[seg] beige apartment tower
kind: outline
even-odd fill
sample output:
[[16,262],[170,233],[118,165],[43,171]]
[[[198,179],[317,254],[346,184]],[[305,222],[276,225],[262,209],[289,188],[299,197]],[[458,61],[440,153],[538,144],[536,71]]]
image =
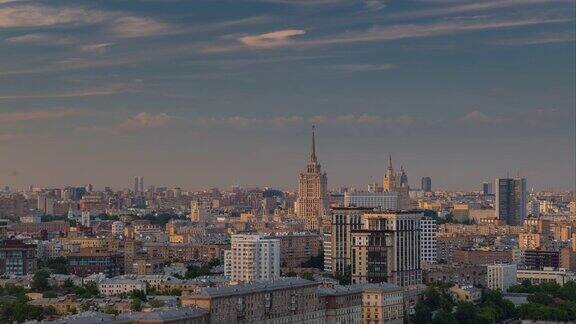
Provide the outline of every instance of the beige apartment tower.
[[297,217],[304,220],[307,229],[319,231],[322,227],[322,221],[328,210],[327,179],[326,173],[321,171],[321,166],[318,162],[316,155],[315,144],[315,131],[313,126],[312,135],[312,141],[311,154],[307,166],[306,172],[301,173],[299,178],[298,197],[295,203],[295,208]]

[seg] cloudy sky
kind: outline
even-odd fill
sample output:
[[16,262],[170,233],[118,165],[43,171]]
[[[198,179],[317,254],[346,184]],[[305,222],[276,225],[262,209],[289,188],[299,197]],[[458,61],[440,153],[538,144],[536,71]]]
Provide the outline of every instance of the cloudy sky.
[[55,186],[92,183],[96,186],[127,187],[130,178],[139,174],[150,184],[196,189],[208,186],[255,185],[294,189],[298,172],[304,168],[308,153],[310,126],[317,124],[318,153],[332,188],[345,185],[363,188],[367,182],[381,181],[388,152],[392,153],[396,166],[404,165],[414,187],[422,176],[432,176],[434,188],[477,189],[482,181],[517,173],[527,177],[530,187],[568,189],[574,186],[575,65],[574,0],[109,0],[103,1],[71,0],[0,0],[0,186]]

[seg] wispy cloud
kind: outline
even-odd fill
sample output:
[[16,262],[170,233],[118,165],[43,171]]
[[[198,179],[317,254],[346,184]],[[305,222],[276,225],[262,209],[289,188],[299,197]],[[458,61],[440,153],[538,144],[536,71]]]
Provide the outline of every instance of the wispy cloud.
[[291,126],[316,124],[317,125],[346,126],[376,127],[403,126],[407,126],[412,124],[416,121],[412,116],[404,115],[387,118],[379,115],[363,114],[346,114],[342,115],[326,115],[304,116],[293,115],[283,116],[275,116],[264,118],[248,117],[239,115],[226,117],[202,117],[192,120],[202,125],[206,126],[217,125],[225,125],[242,129],[251,129],[265,127],[269,127],[273,129],[277,129]]
[[239,38],[239,41],[243,44],[250,47],[266,48],[270,48],[274,47],[287,45],[291,43],[291,39],[292,37],[305,34],[305,30],[295,29],[289,29],[287,30],[281,30],[263,34],[258,35],[246,36]]
[[57,35],[44,33],[32,33],[30,34],[26,34],[18,36],[8,38],[5,40],[12,43],[31,44],[50,44],[63,45],[72,44],[76,41],[69,37],[65,37]]
[[569,0],[517,0],[477,1],[467,2],[459,0],[458,1],[438,2],[432,2],[436,4],[451,4],[448,6],[432,6],[427,8],[394,13],[386,17],[388,18],[399,19],[412,19],[434,17],[448,16],[485,11],[521,6],[546,5],[568,3],[572,2]]
[[159,22],[153,19],[141,17],[130,16],[120,17],[114,20],[107,29],[118,37],[127,38],[163,35],[179,32],[179,30],[170,24]]
[[568,32],[564,33],[547,33],[529,36],[511,38],[500,40],[493,42],[493,44],[503,45],[508,46],[522,46],[535,45],[557,43],[567,43],[575,41],[575,36],[574,32]]
[[121,93],[136,91],[132,85],[121,83],[123,84],[114,84],[98,87],[70,91],[51,93],[35,94],[25,93],[27,94],[22,94],[4,95],[0,94],[0,100],[34,99],[51,98],[73,98],[82,97],[105,96],[113,95]]
[[505,20],[497,19],[466,19],[424,24],[408,24],[385,26],[376,26],[366,30],[345,33],[329,37],[301,41],[293,44],[303,46],[312,46],[363,42],[390,41],[403,39],[416,38],[433,37],[478,31],[535,25],[564,23],[572,21],[572,19],[564,18],[526,18],[524,19],[509,19]]
[[39,120],[50,119],[55,119],[79,115],[82,113],[78,110],[74,109],[59,109],[55,110],[40,110],[16,112],[0,112],[0,123],[5,123],[18,122]]
[[84,25],[98,23],[102,22],[110,18],[110,13],[92,9],[88,9],[73,7],[53,7],[41,5],[27,5],[19,5],[4,7],[0,8],[0,28],[40,27],[70,24],[79,24]]
[[160,128],[165,126],[169,124],[173,119],[173,117],[165,113],[159,113],[157,114],[145,112],[140,112],[134,116],[129,118],[120,124],[114,129],[117,131],[132,131],[144,129],[149,129]]
[[472,124],[479,125],[494,125],[501,124],[505,121],[502,117],[496,116],[490,116],[477,110],[474,110],[460,118],[461,121]]
[[87,44],[79,46],[78,49],[83,52],[92,53],[96,53],[100,54],[105,52],[115,43],[98,43],[94,44]]
[[[277,31],[257,35],[245,36],[238,39],[243,46],[261,49],[268,49],[280,47],[305,47],[366,42],[381,42],[415,38],[435,37],[490,30],[522,27],[536,25],[571,23],[574,18],[563,18],[536,17],[520,18],[498,19],[482,17],[474,17],[440,21],[431,23],[402,24],[379,26],[374,26],[368,29],[348,31],[335,35],[297,40],[294,36],[304,35],[306,31],[299,29],[293,29]],[[235,51],[242,48],[232,44],[216,45],[204,49],[205,52],[220,52]]]
[[[0,28],[20,28],[43,27],[72,25],[73,26],[79,26],[99,24],[104,26],[106,31],[113,37],[127,38],[162,35],[177,32],[179,29],[169,24],[161,22],[151,18],[136,16],[122,12],[100,10],[91,8],[75,7],[49,6],[36,4],[18,4],[5,7],[0,7]],[[29,36],[28,40],[34,40],[34,37]],[[40,40],[37,35],[35,40]],[[25,38],[19,40],[22,41],[27,39]]]

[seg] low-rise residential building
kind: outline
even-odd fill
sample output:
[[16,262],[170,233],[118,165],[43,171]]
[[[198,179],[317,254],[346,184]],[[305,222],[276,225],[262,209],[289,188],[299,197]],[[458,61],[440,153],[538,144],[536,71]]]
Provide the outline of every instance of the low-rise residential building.
[[517,268],[516,264],[496,264],[492,265],[487,265],[487,288],[495,290],[498,290],[502,292],[506,292],[509,288],[517,283]]
[[335,286],[331,288],[319,288],[318,293],[319,297],[324,300],[325,310],[325,323],[328,324],[351,323],[360,323],[362,320],[362,290],[360,287],[352,285],[353,286]]
[[485,249],[462,249],[460,250],[455,250],[453,256],[455,261],[463,263],[473,264],[480,265],[484,265],[504,263],[512,263],[514,259],[514,255],[512,249],[503,250]]
[[23,241],[17,240],[6,240],[0,243],[0,274],[18,276],[22,276],[34,273],[36,270],[37,263],[36,256],[36,245],[24,243]]
[[77,252],[68,254],[68,266],[67,266],[69,273],[83,277],[97,273],[103,273],[109,277],[112,277],[124,274],[124,255],[104,248],[84,248]]
[[137,290],[141,291],[146,292],[146,283],[143,281],[131,279],[117,278],[111,278],[98,283],[98,288],[101,294],[109,296],[112,295],[116,295],[126,293]]
[[556,283],[562,286],[567,282],[576,280],[576,274],[573,272],[567,271],[563,269],[545,268],[542,270],[529,270],[521,269],[517,271],[517,280],[519,284],[525,281],[530,281],[534,285],[545,283]]
[[250,323],[255,322],[264,323],[321,323],[325,320],[324,309],[317,292],[319,283],[297,278],[287,278],[269,282],[264,282],[241,285],[236,285],[218,288],[208,288],[195,295],[181,297],[182,306],[195,306],[210,312],[210,323]]
[[394,284],[386,283],[381,283],[377,284],[363,284],[358,286],[363,290],[362,297],[362,323],[379,324],[383,323],[392,324],[402,324],[404,321],[404,303],[403,288]]
[[423,270],[423,282],[426,284],[441,283],[439,282],[448,283],[452,283],[462,285],[485,285],[486,281],[486,266],[469,264],[452,263],[450,264],[435,264],[428,267]]

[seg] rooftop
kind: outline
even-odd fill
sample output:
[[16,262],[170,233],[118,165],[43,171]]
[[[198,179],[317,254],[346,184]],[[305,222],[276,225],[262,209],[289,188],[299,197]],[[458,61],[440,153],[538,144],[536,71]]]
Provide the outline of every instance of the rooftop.
[[290,288],[314,286],[318,285],[318,283],[300,278],[296,277],[292,278],[284,278],[270,282],[259,282],[248,284],[228,286],[216,288],[207,288],[203,290],[195,296],[211,297],[212,298],[246,294],[263,292]]

